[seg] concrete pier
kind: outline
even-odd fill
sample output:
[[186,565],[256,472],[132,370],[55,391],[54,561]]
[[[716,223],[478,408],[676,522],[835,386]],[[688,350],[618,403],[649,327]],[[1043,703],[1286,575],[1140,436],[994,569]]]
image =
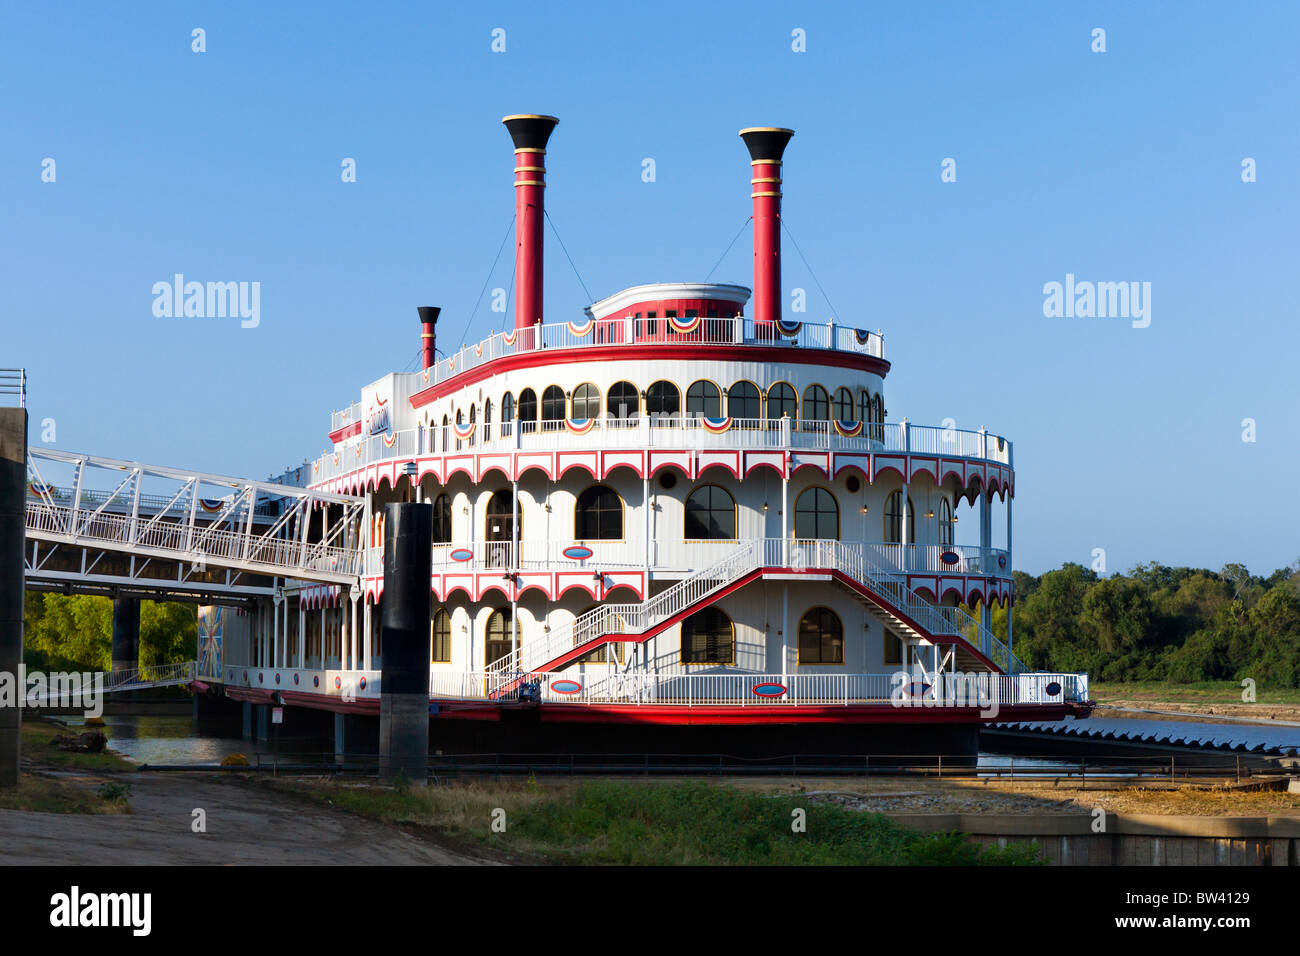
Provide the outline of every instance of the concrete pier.
[[139,666],[140,599],[132,597],[113,598],[112,640],[111,659],[113,672],[133,669]]
[[390,502],[385,509],[384,599],[382,605],[382,666],[380,696],[380,779],[392,779],[402,776],[418,786],[427,783],[429,731],[429,691],[432,505]]
[[[17,696],[25,690],[16,686],[23,654],[24,602],[23,552],[25,536],[27,430],[27,412],[25,408],[0,408],[0,680],[8,680]],[[0,706],[0,787],[16,787],[19,777],[21,712],[15,696],[11,706]]]

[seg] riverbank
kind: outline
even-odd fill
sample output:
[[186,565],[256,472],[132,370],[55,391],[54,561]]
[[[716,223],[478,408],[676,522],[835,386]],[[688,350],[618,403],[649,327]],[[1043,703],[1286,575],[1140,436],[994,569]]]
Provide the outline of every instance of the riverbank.
[[1300,723],[1300,689],[1289,688],[1275,689],[1255,688],[1255,702],[1244,701],[1241,696],[1246,689],[1238,682],[1207,682],[1191,684],[1174,684],[1162,682],[1109,683],[1093,682],[1090,688],[1091,696],[1100,706],[1098,715],[1148,717],[1155,719],[1198,719],[1227,717],[1264,723],[1275,722]]

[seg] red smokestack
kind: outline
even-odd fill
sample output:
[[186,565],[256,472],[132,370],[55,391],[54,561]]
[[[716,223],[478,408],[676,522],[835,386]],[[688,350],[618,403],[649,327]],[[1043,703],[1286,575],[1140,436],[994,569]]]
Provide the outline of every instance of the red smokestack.
[[417,307],[422,329],[422,369],[428,369],[436,363],[435,352],[435,325],[440,312],[440,307]]
[[502,118],[515,145],[516,241],[516,329],[528,329],[543,320],[543,245],[545,170],[544,161],[546,144],[559,119],[551,116],[535,114],[519,114]]
[[782,156],[789,140],[794,134],[793,129],[761,127],[745,129],[739,132],[751,154],[753,217],[754,279],[754,318],[757,323],[775,323],[781,316],[780,216]]

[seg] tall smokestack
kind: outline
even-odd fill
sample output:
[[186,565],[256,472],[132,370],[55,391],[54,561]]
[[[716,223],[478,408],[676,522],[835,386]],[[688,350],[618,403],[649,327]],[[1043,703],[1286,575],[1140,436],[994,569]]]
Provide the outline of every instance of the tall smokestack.
[[739,134],[743,139],[751,157],[752,178],[754,273],[754,318],[756,323],[775,323],[781,316],[780,218],[782,157],[787,144],[795,131],[783,128],[760,127],[741,130]]
[[422,368],[427,370],[436,363],[435,350],[435,325],[440,313],[440,307],[417,307],[422,329]]
[[518,114],[504,117],[502,121],[507,127],[515,146],[516,240],[516,329],[529,329],[543,319],[543,243],[545,171],[544,159],[548,140],[559,120],[552,116],[533,114]]

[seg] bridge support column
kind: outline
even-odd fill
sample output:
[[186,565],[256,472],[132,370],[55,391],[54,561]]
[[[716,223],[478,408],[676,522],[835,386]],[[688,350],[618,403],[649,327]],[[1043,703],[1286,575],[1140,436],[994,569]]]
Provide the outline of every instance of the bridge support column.
[[432,505],[394,502],[385,506],[384,597],[381,622],[382,660],[380,706],[380,779],[392,779],[401,775],[414,784],[424,786],[427,781],[429,724],[429,644],[431,555],[433,512]]
[[113,598],[112,639],[111,659],[113,672],[129,670],[139,666],[140,598],[126,597]]
[[[23,652],[24,604],[24,560],[27,454],[27,408],[14,408],[0,408],[0,679],[9,678],[17,695],[25,692],[17,683]],[[21,710],[14,701],[0,701],[0,787],[16,787],[19,779]]]

